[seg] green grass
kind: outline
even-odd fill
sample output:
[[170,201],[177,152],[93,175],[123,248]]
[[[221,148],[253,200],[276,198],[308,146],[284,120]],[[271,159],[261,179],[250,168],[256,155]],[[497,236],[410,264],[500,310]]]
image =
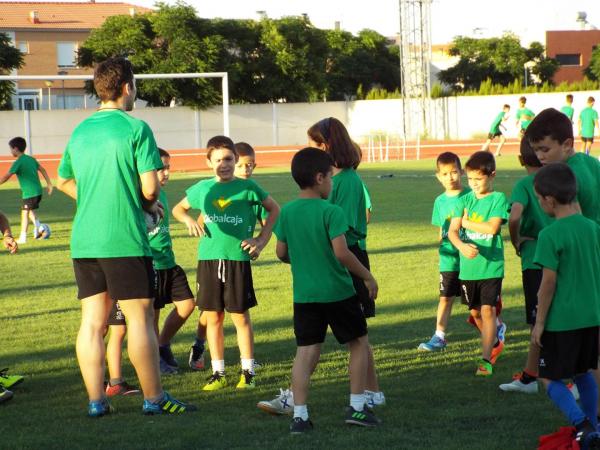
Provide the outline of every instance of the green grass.
[[[257,401],[274,397],[280,387],[287,387],[295,348],[292,327],[291,277],[289,267],[276,261],[273,240],[255,264],[253,272],[259,306],[252,310],[256,339],[256,357],[262,364],[256,390],[237,393],[233,387],[213,394],[199,391],[208,373],[194,373],[184,369],[180,375],[164,378],[164,386],[177,397],[197,403],[199,413],[175,417],[142,417],[140,397],[114,399],[116,414],[95,421],[85,417],[87,400],[75,357],[74,344],[80,315],[68,246],[74,204],[59,192],[42,201],[41,218],[52,226],[52,239],[26,244],[17,255],[1,254],[0,366],[26,376],[26,381],[15,389],[15,399],[0,406],[0,434],[4,448],[189,448],[193,446],[212,448],[258,447],[265,448],[440,448],[449,449],[534,448],[538,437],[566,423],[544,394],[523,397],[500,392],[497,384],[510,381],[512,373],[523,366],[528,340],[521,290],[519,263],[507,241],[503,315],[509,327],[506,348],[491,379],[475,379],[475,361],[479,353],[479,338],[465,322],[467,309],[457,301],[450,324],[448,351],[440,354],[424,354],[415,348],[434,331],[438,281],[436,231],[430,224],[432,202],[441,189],[432,172],[432,161],[364,165],[360,171],[371,191],[375,210],[369,229],[368,247],[373,271],[381,287],[376,318],[370,320],[369,328],[381,384],[389,404],[376,410],[384,423],[380,428],[371,430],[348,428],[342,422],[343,410],[348,401],[347,353],[328,335],[321,361],[312,379],[309,406],[316,430],[308,436],[289,436],[287,418],[267,416],[255,407]],[[258,171],[255,179],[283,205],[297,193],[290,176],[281,170]],[[188,237],[179,223],[171,226],[177,260],[194,284],[196,261],[196,240]],[[508,193],[515,181],[525,174],[513,157],[500,158],[496,189]],[[15,235],[19,232],[19,191],[14,183],[0,187],[1,208],[9,215]],[[195,325],[196,313],[174,340],[173,351],[184,366]],[[226,321],[226,360],[233,383],[240,363],[231,321]],[[198,175],[175,175],[166,189],[172,205],[179,200]],[[134,371],[125,356],[125,374],[129,381],[135,381]],[[377,178],[381,174],[394,174],[393,178]]]

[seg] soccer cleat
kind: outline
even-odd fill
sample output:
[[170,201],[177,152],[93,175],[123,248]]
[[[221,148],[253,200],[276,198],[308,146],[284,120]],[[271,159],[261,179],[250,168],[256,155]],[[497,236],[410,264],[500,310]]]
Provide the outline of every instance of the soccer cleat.
[[225,377],[224,373],[214,372],[208,379],[208,383],[203,386],[202,390],[207,391],[213,391],[222,389],[226,387],[228,383]]
[[520,378],[515,378],[512,382],[499,385],[500,390],[507,392],[520,392],[528,394],[536,394],[538,391],[538,385],[537,381],[533,381],[527,384],[523,383]]
[[99,401],[93,401],[89,402],[88,407],[88,417],[93,418],[98,418],[111,413],[114,411],[112,407],[106,398]]
[[236,386],[236,389],[251,389],[255,388],[256,384],[256,379],[255,375],[251,373],[247,370],[243,370],[240,376],[240,380]]
[[163,400],[158,403],[153,403],[144,399],[142,411],[144,415],[173,414],[181,414],[181,413],[197,411],[197,407],[194,405],[182,402],[172,397],[168,392],[164,391],[164,395]]
[[366,399],[367,407],[372,408],[375,406],[383,406],[386,402],[384,394],[382,391],[377,392],[366,390],[365,389],[364,394]]
[[257,403],[257,407],[262,410],[268,413],[276,415],[292,415],[293,413],[294,404],[293,395],[292,391],[288,389],[284,390],[280,388],[280,393],[277,397],[272,400],[268,401],[261,401]]
[[204,356],[205,350],[204,346],[192,345],[190,349],[188,362],[191,369],[198,371],[205,369],[205,361]]
[[122,382],[111,386],[109,382],[106,386],[106,394],[108,397],[121,396],[125,396],[138,394],[142,391],[135,386],[130,385],[125,381]]
[[177,369],[173,367],[166,363],[166,361],[160,357],[159,359],[159,363],[160,373],[163,375],[174,375],[178,373]]
[[506,332],[507,326],[504,322],[501,322],[497,327],[497,339],[502,342],[504,343],[505,341]]
[[17,385],[24,381],[24,377],[20,375],[7,375],[8,368],[3,368],[5,369],[0,370],[0,386],[7,389]]
[[159,346],[159,354],[161,359],[165,361],[165,363],[174,368],[176,369],[180,368],[177,361],[172,353],[170,345],[162,345],[164,346]]
[[585,419],[583,423],[577,426],[577,430],[575,436],[575,441],[579,444],[579,448],[583,450],[594,449],[600,449],[600,434],[593,426],[588,419]]
[[418,346],[418,350],[434,352],[439,351],[445,350],[447,345],[446,340],[442,339],[434,334],[428,342],[422,343]]
[[491,363],[481,359],[478,363],[478,367],[475,374],[476,376],[487,377],[492,375],[493,373],[493,367]]
[[313,425],[310,419],[304,420],[299,417],[294,417],[290,424],[290,434],[301,434],[313,430]]
[[373,427],[379,425],[381,422],[374,414],[371,409],[365,406],[362,411],[356,411],[353,407],[349,406],[346,410],[345,424],[356,425],[366,427]]
[[2,403],[12,399],[13,395],[14,394],[10,391],[0,386],[0,403]]
[[504,342],[500,340],[499,342],[498,340],[498,345],[492,348],[490,359],[491,364],[495,364],[498,358],[502,352],[504,348]]

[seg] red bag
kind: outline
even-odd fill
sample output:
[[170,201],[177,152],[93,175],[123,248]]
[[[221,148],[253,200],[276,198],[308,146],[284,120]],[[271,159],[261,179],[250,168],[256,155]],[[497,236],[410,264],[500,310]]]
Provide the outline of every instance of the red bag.
[[575,427],[561,427],[558,431],[552,434],[544,435],[539,438],[539,443],[538,450],[580,450],[579,443],[575,439]]

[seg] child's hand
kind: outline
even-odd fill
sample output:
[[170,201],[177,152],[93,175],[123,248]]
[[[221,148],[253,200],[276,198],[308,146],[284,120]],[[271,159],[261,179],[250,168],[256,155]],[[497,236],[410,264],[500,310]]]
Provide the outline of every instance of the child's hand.
[[47,187],[47,191],[48,195],[52,195],[54,188],[54,186],[52,185],[48,185]]
[[371,278],[367,280],[364,280],[364,283],[367,289],[369,294],[369,298],[373,300],[377,298],[378,292],[378,285],[375,279],[371,276]]
[[539,347],[542,347],[541,343],[541,339],[544,329],[544,325],[542,325],[538,323],[537,322],[533,329],[531,335],[531,343]]
[[474,259],[479,253],[477,246],[473,244],[467,243],[462,246],[461,245],[460,251],[464,256],[470,259]]
[[264,248],[265,244],[262,239],[258,238],[252,238],[242,241],[240,244],[243,250],[248,252],[250,256],[253,260],[257,259]]
[[197,221],[195,221],[192,217],[188,216],[187,215],[184,219],[184,223],[186,226],[188,230],[189,235],[192,236],[198,237],[203,236],[207,235],[206,234],[202,226],[199,225]]
[[3,242],[3,246],[11,253],[9,254],[15,254],[18,250],[18,245],[17,243],[12,236],[4,236]]

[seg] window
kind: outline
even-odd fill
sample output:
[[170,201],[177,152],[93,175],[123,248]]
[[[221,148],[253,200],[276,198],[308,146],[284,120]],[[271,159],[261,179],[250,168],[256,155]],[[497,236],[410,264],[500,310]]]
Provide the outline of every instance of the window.
[[557,54],[555,58],[562,66],[580,66],[581,64],[581,54]]
[[25,54],[29,54],[29,45],[27,41],[19,41],[18,44],[18,48],[21,53]]
[[57,42],[57,63],[58,67],[76,67],[76,63],[77,43],[75,42]]

